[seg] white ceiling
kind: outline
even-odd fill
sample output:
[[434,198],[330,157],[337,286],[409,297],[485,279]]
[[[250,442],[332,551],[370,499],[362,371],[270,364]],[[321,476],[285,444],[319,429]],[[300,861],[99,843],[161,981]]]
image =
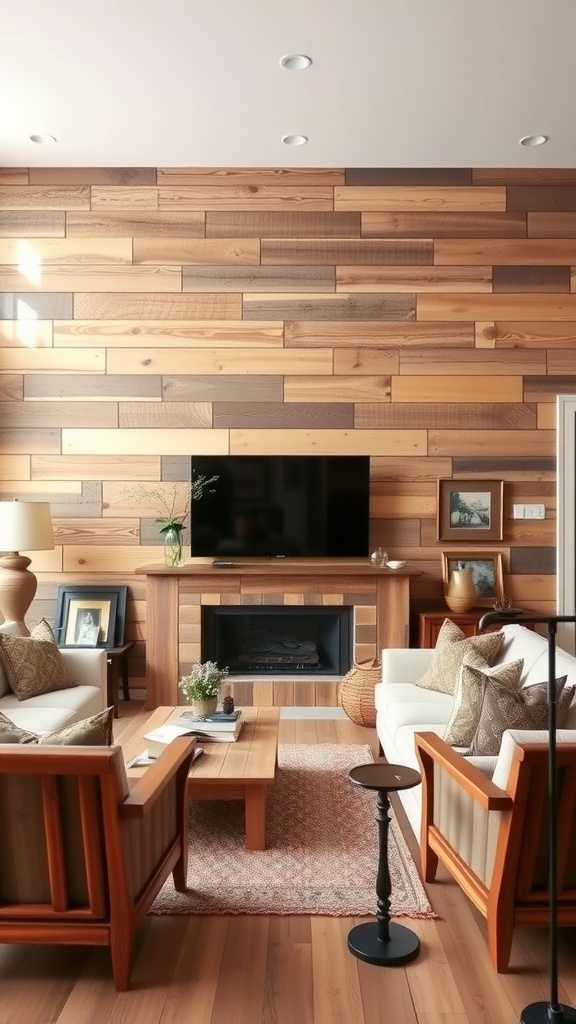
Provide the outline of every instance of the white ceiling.
[[[203,167],[576,167],[576,0],[243,0],[5,0],[0,18],[0,165],[6,167],[106,166]],[[314,62],[306,72],[287,72],[279,64],[282,55],[297,52],[308,54]],[[548,135],[548,144],[535,148],[520,147],[519,138],[532,134]],[[282,136],[294,133],[306,135],[309,143],[296,149],[282,145]],[[57,144],[39,147],[28,139],[32,133],[52,133]]]

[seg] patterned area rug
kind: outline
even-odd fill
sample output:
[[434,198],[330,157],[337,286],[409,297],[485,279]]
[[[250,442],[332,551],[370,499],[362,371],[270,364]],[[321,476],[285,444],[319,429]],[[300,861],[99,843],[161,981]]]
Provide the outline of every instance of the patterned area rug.
[[[377,912],[375,887],[378,853],[376,794],[353,785],[346,779],[350,768],[373,760],[369,746],[326,744],[279,745],[279,768],[275,785],[267,791],[267,850],[247,851],[244,845],[244,810],[241,801],[196,802],[190,805],[190,851],[188,877],[189,891],[185,894],[177,893],[170,878],[151,907],[151,914],[248,914],[373,915]],[[391,915],[424,918],[435,917],[400,829],[392,815],[389,837],[389,858],[392,886]]]

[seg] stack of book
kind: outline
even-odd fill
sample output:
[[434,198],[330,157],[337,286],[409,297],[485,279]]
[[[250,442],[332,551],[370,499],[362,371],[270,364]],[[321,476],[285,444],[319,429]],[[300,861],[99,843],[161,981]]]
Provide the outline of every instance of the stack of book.
[[176,722],[166,724],[145,734],[144,738],[146,742],[149,756],[153,758],[158,756],[167,744],[177,737],[187,735],[195,736],[203,742],[232,742],[237,740],[240,734],[242,726],[242,712],[238,710],[227,715],[216,713],[206,718],[198,718],[191,712],[184,712]]

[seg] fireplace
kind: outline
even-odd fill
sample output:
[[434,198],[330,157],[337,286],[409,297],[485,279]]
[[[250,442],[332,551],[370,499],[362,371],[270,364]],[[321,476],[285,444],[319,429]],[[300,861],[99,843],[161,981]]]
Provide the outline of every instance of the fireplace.
[[212,660],[227,666],[233,675],[342,675],[351,667],[352,641],[352,606],[208,606],[202,607],[201,624],[201,656],[203,661]]

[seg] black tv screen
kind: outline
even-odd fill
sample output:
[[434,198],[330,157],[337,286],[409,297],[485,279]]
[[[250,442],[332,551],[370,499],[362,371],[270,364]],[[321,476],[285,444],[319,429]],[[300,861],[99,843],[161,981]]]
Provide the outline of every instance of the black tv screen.
[[202,497],[192,502],[191,523],[191,555],[228,559],[239,557],[367,557],[369,546],[369,456],[333,456],[252,455],[196,456],[192,456],[192,478],[217,476],[216,480],[204,489]]

